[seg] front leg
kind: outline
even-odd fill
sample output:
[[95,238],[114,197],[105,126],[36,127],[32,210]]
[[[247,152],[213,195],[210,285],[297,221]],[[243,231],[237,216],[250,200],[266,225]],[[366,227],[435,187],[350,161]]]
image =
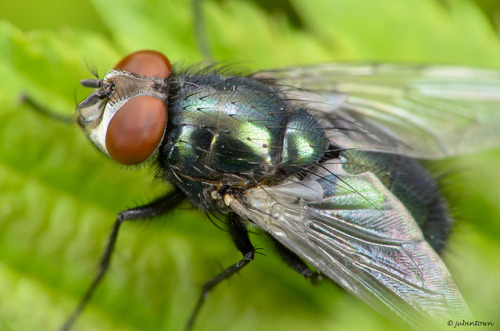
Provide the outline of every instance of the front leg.
[[117,239],[119,230],[122,223],[126,221],[130,221],[150,219],[160,215],[165,214],[171,211],[181,203],[185,199],[185,195],[177,188],[175,190],[160,198],[146,205],[134,208],[128,209],[119,213],[116,219],[108,239],[106,247],[101,258],[99,270],[93,281],[85,293],[85,294],[76,308],[60,329],[62,331],[66,331],[70,329],[77,318],[83,310],[100,282],[104,276],[109,267],[112,255]]

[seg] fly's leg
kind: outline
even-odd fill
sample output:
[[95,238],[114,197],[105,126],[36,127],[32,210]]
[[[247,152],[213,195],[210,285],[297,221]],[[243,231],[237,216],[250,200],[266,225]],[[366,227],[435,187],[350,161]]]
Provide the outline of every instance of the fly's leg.
[[205,60],[213,62],[213,58],[211,50],[208,41],[206,26],[204,20],[203,10],[202,5],[202,0],[192,0],[193,16],[194,27],[197,44],[200,51]]
[[229,232],[234,243],[237,249],[242,253],[243,257],[240,261],[225,269],[215,277],[203,284],[202,291],[195,307],[186,325],[185,330],[190,330],[193,326],[196,318],[204,302],[207,298],[211,290],[222,281],[230,277],[239,271],[254,259],[255,249],[250,241],[245,224],[237,214],[231,213],[229,216]]
[[56,113],[52,110],[48,109],[37,102],[28,95],[26,94],[22,94],[20,98],[21,102],[26,104],[42,115],[47,116],[52,119],[69,124],[74,124],[75,122],[74,116],[67,115],[63,115]]
[[321,276],[318,272],[312,271],[303,260],[293,252],[273,238],[271,237],[273,241],[276,250],[284,262],[290,266],[294,270],[300,274],[306,279],[310,279],[312,283],[316,283],[321,280]]
[[153,218],[159,215],[167,213],[172,210],[177,206],[185,199],[185,195],[177,189],[164,196],[146,205],[134,208],[128,209],[119,213],[114,224],[108,239],[106,247],[102,255],[98,272],[88,289],[76,308],[61,328],[60,331],[65,331],[69,330],[86,305],[108,269],[116,242],[121,224],[126,221],[131,221],[149,219]]

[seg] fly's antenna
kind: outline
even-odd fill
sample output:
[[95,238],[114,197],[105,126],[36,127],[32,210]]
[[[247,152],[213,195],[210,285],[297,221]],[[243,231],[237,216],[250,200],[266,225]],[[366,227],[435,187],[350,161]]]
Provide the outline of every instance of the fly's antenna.
[[195,35],[198,47],[202,55],[206,61],[213,62],[213,55],[208,42],[208,35],[206,29],[206,25],[204,19],[202,1],[204,0],[192,0],[193,16]]

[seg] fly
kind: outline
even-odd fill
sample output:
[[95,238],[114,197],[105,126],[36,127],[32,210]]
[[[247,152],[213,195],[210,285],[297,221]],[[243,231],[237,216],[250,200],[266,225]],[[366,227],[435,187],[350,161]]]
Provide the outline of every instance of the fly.
[[125,222],[149,218],[168,213],[186,199],[204,211],[226,219],[225,225],[243,258],[206,283],[186,328],[191,328],[208,293],[219,283],[242,269],[255,258],[255,249],[248,236],[248,228],[262,229],[272,240],[281,258],[307,279],[328,277],[388,318],[397,316],[413,326],[422,326],[429,320],[445,321],[471,318],[471,313],[455,282],[439,255],[448,237],[452,221],[447,205],[435,181],[418,160],[434,160],[500,146],[500,72],[457,67],[378,64],[327,64],[259,72],[242,76],[219,70],[216,66],[184,70],[174,68],[163,54],[153,51],[139,51],[126,57],[104,77],[82,81],[82,85],[95,90],[77,106],[78,123],[97,147],[117,162],[126,165],[147,164],[156,169],[158,176],[175,187],[172,192],[146,205],[121,212],[117,217],[101,262],[101,269],[76,310],[63,328],[68,330],[84,307],[108,268],[120,227]]

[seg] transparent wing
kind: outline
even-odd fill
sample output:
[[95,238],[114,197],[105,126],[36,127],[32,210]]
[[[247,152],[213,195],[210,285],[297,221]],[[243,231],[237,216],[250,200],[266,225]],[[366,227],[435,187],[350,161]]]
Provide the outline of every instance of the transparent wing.
[[341,147],[393,153],[425,159],[434,159],[457,155],[500,146],[500,72],[459,67],[391,65],[383,64],[349,64],[327,64],[255,73],[253,77],[274,83],[289,99],[324,117],[324,125],[332,142]]
[[366,302],[385,316],[395,313],[411,324],[419,325],[427,319],[462,320],[470,316],[469,309],[442,260],[425,240],[421,231],[408,211],[384,186],[371,172],[354,175],[345,173],[339,164],[319,165],[314,174],[301,181],[290,180],[279,186],[254,188],[246,191],[244,199],[225,196],[226,204],[235,212],[246,217],[334,281]]

